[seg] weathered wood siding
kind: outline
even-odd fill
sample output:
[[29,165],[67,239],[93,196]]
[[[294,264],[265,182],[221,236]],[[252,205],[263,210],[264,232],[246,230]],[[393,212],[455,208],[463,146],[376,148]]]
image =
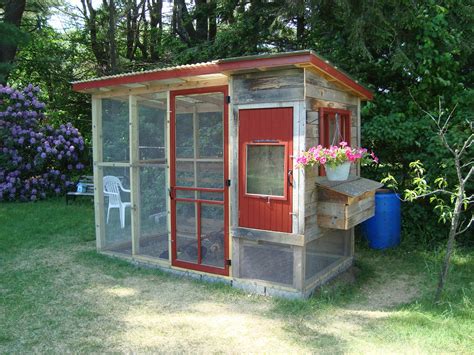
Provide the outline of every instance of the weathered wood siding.
[[264,103],[284,101],[304,100],[304,73],[303,69],[288,69],[284,70],[274,70],[262,72],[256,72],[245,74],[233,75],[233,100],[234,104],[245,104]]
[[[253,109],[277,107],[293,107],[293,149],[296,153],[304,148],[305,131],[305,119],[304,70],[299,68],[285,69],[262,71],[232,75],[229,81],[229,90],[232,94],[231,100],[230,135],[231,139],[230,160],[230,175],[232,181],[238,181],[239,165],[238,155],[239,147],[239,109]],[[261,243],[270,242],[291,248],[293,252],[293,287],[302,291],[304,279],[304,236],[297,231],[302,231],[304,220],[304,212],[298,212],[303,209],[304,177],[295,170],[293,180],[293,205],[292,232],[285,237],[280,238],[276,235],[281,233],[253,230],[249,228],[252,238],[237,233],[244,228],[238,228],[238,183],[232,184],[230,190],[232,238],[232,276],[237,279],[242,277],[241,273],[243,253],[243,246],[246,240],[251,240]],[[295,245],[296,240],[300,240],[300,245]],[[275,263],[279,262],[276,258]]]
[[[319,144],[319,108],[324,107],[329,107],[349,110],[351,113],[351,139],[352,145],[360,145],[359,129],[360,121],[359,102],[359,98],[344,89],[335,83],[326,79],[322,76],[306,68],[305,73],[306,125],[306,137],[305,141],[306,149]],[[306,169],[304,182],[305,212],[305,229],[304,233],[306,242],[310,241],[327,232],[327,230],[319,227],[317,223],[317,195],[315,187],[316,177],[319,175],[317,169]],[[353,166],[351,174],[359,175],[359,166]]]

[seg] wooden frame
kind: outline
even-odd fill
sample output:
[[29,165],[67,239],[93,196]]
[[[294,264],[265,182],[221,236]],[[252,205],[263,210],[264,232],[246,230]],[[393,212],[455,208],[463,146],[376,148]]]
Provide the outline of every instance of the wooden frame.
[[[228,218],[229,214],[228,207],[228,186],[224,185],[228,178],[228,108],[227,106],[228,86],[222,86],[218,87],[204,88],[173,91],[170,92],[170,142],[169,146],[170,154],[170,173],[171,225],[171,262],[173,266],[227,276],[229,275],[229,265],[227,261],[229,258],[229,229]],[[223,161],[224,189],[209,189],[205,188],[176,186],[176,154],[175,149],[176,145],[175,116],[176,97],[181,96],[199,94],[205,94],[208,93],[223,93],[224,98],[223,107],[223,128],[224,142]],[[201,264],[201,232],[200,209],[202,203],[224,205],[224,268],[213,267]],[[176,246],[177,242],[176,219],[176,202],[182,202],[195,203],[197,210],[196,221],[198,264],[184,261],[178,259]],[[224,201],[217,201],[196,199],[176,198],[175,194],[175,190],[201,191],[216,192],[223,193],[224,197]]]
[[[285,108],[283,107],[293,108],[293,152],[299,152],[304,149],[304,141],[301,140],[302,136],[304,137],[305,118],[304,101],[289,101],[287,102],[278,102],[258,104],[245,104],[233,105],[232,110],[233,117],[232,122],[232,130],[230,134],[234,139],[232,144],[235,149],[231,158],[232,163],[231,178],[232,181],[239,181],[238,141],[238,114],[239,110],[267,108]],[[295,159],[291,168],[293,171],[293,198],[292,202],[293,206],[292,231],[293,234],[302,234],[304,227],[304,199],[303,195],[304,191],[304,176],[301,171],[295,172]],[[231,216],[231,227],[238,227],[238,207],[234,203],[234,209]],[[230,199],[237,202],[239,198],[237,184],[234,184],[234,188],[230,191]],[[302,216],[300,211],[303,211]]]
[[[287,184],[288,160],[287,158],[288,154],[288,146],[287,142],[279,142],[255,142],[245,143],[246,156],[243,160],[244,164],[243,170],[245,171],[245,177],[242,182],[244,182],[242,187],[244,191],[244,196],[252,198],[268,198],[268,200],[287,200],[288,196],[288,182]],[[248,166],[247,164],[248,160],[248,146],[284,146],[284,154],[283,159],[284,163],[283,167],[284,175],[283,191],[283,195],[270,195],[249,193],[247,190]]]

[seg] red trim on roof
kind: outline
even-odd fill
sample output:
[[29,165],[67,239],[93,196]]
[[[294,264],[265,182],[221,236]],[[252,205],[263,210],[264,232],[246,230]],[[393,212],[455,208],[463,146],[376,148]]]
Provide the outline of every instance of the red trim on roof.
[[166,70],[165,69],[154,72],[140,73],[116,77],[92,80],[91,81],[75,83],[72,87],[74,91],[81,91],[89,89],[119,85],[124,84],[138,83],[146,81],[163,80],[176,78],[219,73],[263,67],[275,67],[288,65],[305,64],[311,64],[360,94],[362,96],[370,100],[373,98],[373,94],[367,89],[362,86],[343,73],[313,54],[309,52],[308,53],[261,58],[240,59],[233,61],[229,61],[217,62],[206,64],[205,63],[194,66]]
[[348,86],[365,97],[369,100],[373,100],[373,94],[372,92],[356,82],[348,76],[342,72],[338,70],[331,65],[315,55],[311,55],[310,61],[314,65],[321,70],[325,72],[332,77],[333,77],[347,86]]

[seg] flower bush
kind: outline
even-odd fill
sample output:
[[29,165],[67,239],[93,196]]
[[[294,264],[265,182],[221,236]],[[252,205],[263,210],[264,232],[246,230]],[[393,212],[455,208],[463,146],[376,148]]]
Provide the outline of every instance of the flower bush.
[[331,146],[328,148],[323,148],[320,144],[316,147],[312,147],[300,154],[296,159],[297,167],[301,168],[307,166],[321,165],[324,166],[335,167],[343,164],[347,162],[356,162],[360,160],[364,163],[378,163],[378,159],[373,152],[369,153],[367,149],[363,148],[352,148],[348,146],[346,142],[340,142],[338,146]]
[[44,114],[45,104],[37,99],[39,88],[30,84],[21,91],[10,87],[0,85],[0,201],[7,200],[33,201],[51,195],[61,194],[68,186],[72,185],[71,177],[84,169],[83,159],[85,158],[84,141],[79,131],[69,123],[56,128],[46,124],[46,118]]

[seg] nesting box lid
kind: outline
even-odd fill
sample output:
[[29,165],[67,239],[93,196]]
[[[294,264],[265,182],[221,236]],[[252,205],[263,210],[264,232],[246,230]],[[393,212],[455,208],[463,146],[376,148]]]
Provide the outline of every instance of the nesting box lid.
[[316,178],[316,185],[339,194],[349,197],[357,197],[362,195],[369,191],[373,191],[384,186],[379,182],[368,179],[355,176],[351,176],[348,180],[342,181],[330,181],[325,177],[320,177]]

